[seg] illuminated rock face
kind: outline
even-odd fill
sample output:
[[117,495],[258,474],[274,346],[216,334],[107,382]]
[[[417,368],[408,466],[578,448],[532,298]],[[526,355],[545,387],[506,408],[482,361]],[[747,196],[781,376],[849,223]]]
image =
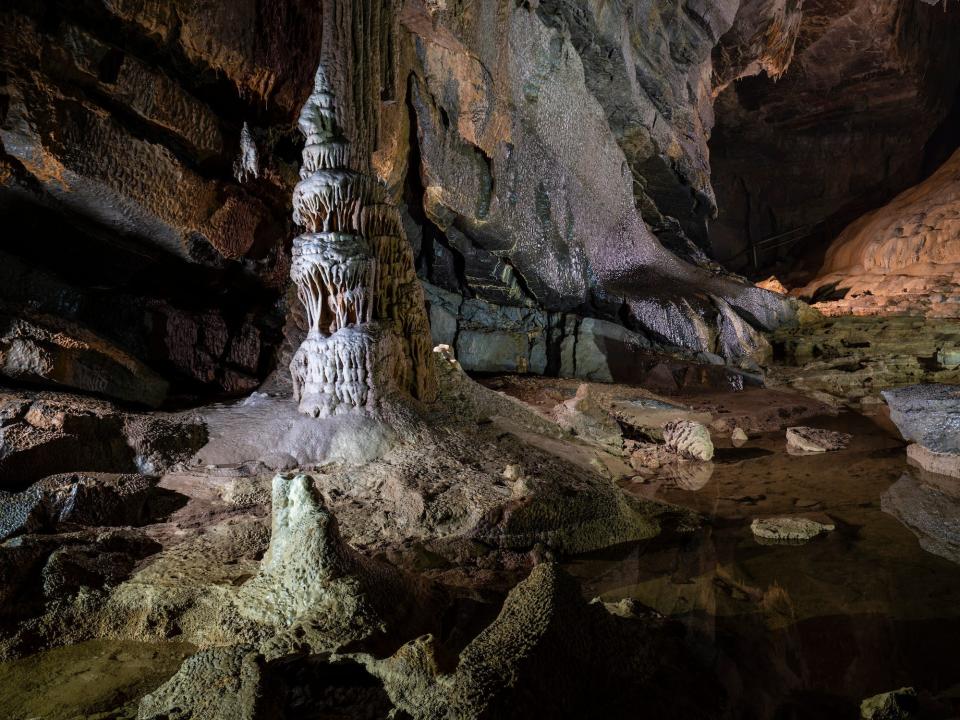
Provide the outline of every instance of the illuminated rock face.
[[358,409],[373,411],[384,398],[398,392],[429,402],[435,397],[435,383],[429,364],[431,344],[422,291],[414,272],[412,254],[404,234],[397,209],[389,201],[381,184],[369,171],[369,161],[349,143],[323,66],[317,72],[314,90],[302,110],[298,124],[306,139],[299,183],[293,193],[293,219],[307,231],[294,239],[291,275],[306,311],[308,335],[290,362],[294,391],[302,412],[320,417]]

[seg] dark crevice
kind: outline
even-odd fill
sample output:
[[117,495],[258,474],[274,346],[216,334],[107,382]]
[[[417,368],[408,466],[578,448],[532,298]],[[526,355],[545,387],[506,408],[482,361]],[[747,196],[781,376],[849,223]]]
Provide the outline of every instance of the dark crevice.
[[[407,111],[410,119],[409,152],[406,177],[403,192],[403,199],[410,217],[421,229],[421,240],[420,251],[415,260],[418,273],[434,284],[467,296],[470,291],[466,280],[465,261],[461,253],[451,246],[442,230],[426,215],[424,202],[425,190],[421,176],[422,158],[420,144],[418,117],[413,99],[415,76],[411,75],[409,79],[406,98]],[[437,276],[436,260],[438,246],[444,248],[452,258],[457,287],[450,287],[450,283]]]

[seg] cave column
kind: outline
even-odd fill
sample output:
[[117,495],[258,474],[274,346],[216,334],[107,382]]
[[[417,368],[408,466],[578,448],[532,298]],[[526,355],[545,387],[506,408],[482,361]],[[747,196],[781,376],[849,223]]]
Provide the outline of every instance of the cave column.
[[396,31],[391,0],[356,0],[352,2],[331,2],[326,5],[323,31],[323,50],[312,93],[301,111],[299,127],[306,140],[298,184],[293,195],[293,220],[306,231],[294,239],[291,276],[307,315],[307,337],[294,355],[290,366],[295,396],[303,413],[321,417],[349,411],[374,411],[388,397],[408,395],[429,403],[437,393],[431,363],[431,342],[422,289],[414,271],[412,253],[401,224],[399,212],[372,168],[371,157],[376,145],[376,121],[381,89],[394,69],[386,59],[383,37]]

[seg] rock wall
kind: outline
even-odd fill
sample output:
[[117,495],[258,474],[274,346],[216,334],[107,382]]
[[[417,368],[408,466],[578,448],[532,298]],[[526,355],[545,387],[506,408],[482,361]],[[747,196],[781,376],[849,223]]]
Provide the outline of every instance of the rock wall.
[[890,200],[894,195],[917,182],[956,147],[956,102],[960,62],[960,7],[955,3],[930,5],[914,1],[822,0],[804,3],[793,59],[780,78],[769,72],[737,81],[718,94],[715,110],[718,123],[710,142],[713,185],[716,189],[719,213],[710,233],[716,257],[730,268],[758,273],[777,271],[782,280],[805,258],[805,270],[816,271],[826,247],[850,221]]
[[[57,315],[160,374],[173,395],[248,391],[288,360],[307,328],[287,284],[293,228],[287,215],[301,143],[295,124],[327,40],[343,44],[343,59],[363,80],[344,89],[374,109],[358,120],[359,138],[391,200],[398,203],[421,278],[468,301],[483,301],[545,321],[559,313],[615,323],[653,343],[717,355],[734,364],[757,354],[758,332],[791,319],[783,301],[724,272],[708,255],[738,252],[739,236],[755,238],[829,217],[917,176],[926,143],[945,116],[955,89],[957,10],[912,1],[801,4],[792,0],[725,0],[715,3],[494,0],[486,3],[377,0],[367,36],[336,37],[321,5],[304,0],[244,1],[213,5],[192,0],[81,2],[14,0],[1,9],[0,208],[14,231],[3,246],[1,298],[27,322]],[[838,148],[859,159],[842,178],[830,175]],[[722,122],[711,142],[716,99]],[[528,354],[528,366],[558,369]],[[561,345],[566,329],[544,342]]]

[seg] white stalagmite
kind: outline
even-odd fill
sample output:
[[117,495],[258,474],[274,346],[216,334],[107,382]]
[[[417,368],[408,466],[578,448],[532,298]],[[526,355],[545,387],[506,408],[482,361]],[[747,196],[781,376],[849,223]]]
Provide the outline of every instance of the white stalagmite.
[[299,182],[293,194],[293,220],[308,231],[294,239],[291,276],[307,314],[308,335],[291,360],[294,393],[302,412],[319,417],[359,409],[374,411],[381,400],[394,393],[407,394],[427,402],[434,400],[436,390],[430,362],[430,337],[422,291],[414,272],[411,250],[404,235],[399,215],[379,181],[370,172],[368,159],[358,158],[339,122],[335,99],[322,66],[316,74],[314,90],[301,112],[299,126],[306,139]]

